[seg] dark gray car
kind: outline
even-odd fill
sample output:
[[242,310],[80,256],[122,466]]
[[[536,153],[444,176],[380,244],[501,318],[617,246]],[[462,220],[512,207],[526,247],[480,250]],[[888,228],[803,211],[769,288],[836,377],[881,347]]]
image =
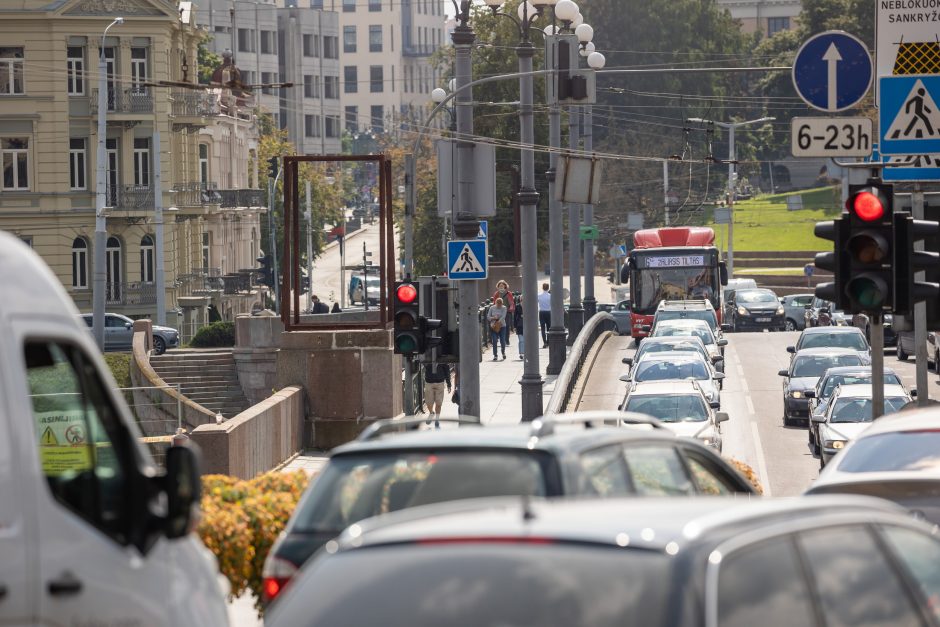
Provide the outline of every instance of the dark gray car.
[[[124,315],[112,313],[105,313],[105,351],[130,351],[132,347],[133,335],[133,320]],[[168,348],[177,348],[180,344],[179,332],[173,328],[156,325],[152,325],[152,336],[154,354],[163,354]],[[90,329],[93,325],[93,314],[82,314],[83,319]]]
[[784,309],[785,323],[785,330],[789,331],[802,330],[805,326],[805,314],[806,306],[812,304],[815,295],[811,294],[797,294],[787,295],[780,298],[781,303]]
[[[755,499],[739,498],[564,500],[509,498],[434,505],[367,520],[353,526],[311,561],[264,619],[269,627],[313,627],[343,625],[381,625],[419,627],[520,627],[722,627],[855,625],[878,626],[934,625],[940,614],[936,601],[940,590],[940,542],[933,528],[912,518],[901,508],[878,498],[830,495],[797,499]],[[655,466],[641,485],[654,485],[657,477],[668,477],[667,467]],[[611,489],[623,491],[627,486],[611,484]]]

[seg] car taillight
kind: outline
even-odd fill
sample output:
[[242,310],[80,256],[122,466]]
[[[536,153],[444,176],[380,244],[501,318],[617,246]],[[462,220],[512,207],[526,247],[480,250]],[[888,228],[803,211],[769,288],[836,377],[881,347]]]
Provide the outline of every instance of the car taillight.
[[289,583],[298,570],[297,566],[286,560],[277,557],[269,556],[264,565],[262,574],[264,599],[267,603],[273,601],[284,589]]

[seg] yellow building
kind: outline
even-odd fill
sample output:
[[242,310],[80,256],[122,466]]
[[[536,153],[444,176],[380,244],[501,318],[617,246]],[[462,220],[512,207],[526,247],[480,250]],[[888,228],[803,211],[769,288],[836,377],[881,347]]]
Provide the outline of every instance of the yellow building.
[[[260,297],[247,270],[254,267],[260,240],[259,215],[267,201],[257,188],[253,151],[258,133],[251,117],[222,111],[219,92],[153,86],[160,81],[196,82],[197,45],[204,33],[195,23],[191,3],[172,0],[4,0],[0,14],[0,229],[11,231],[33,246],[47,261],[82,311],[91,311],[95,218],[98,70],[99,54],[105,58],[107,99],[106,124],[107,310],[135,317],[155,317],[156,241],[154,224],[155,164],[159,163],[160,196],[165,218],[165,272],[167,324],[182,327],[185,307],[190,321],[203,321],[210,302],[229,315],[248,310]],[[104,29],[119,15],[124,21],[111,27],[103,40]],[[153,152],[157,132],[160,139],[160,155]],[[219,277],[206,286],[200,277]],[[213,166],[213,155],[223,161]]]

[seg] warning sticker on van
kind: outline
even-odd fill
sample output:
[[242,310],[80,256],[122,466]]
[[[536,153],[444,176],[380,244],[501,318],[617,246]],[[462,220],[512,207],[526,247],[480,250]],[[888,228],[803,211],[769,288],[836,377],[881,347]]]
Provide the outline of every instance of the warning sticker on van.
[[89,445],[83,411],[59,411],[37,412],[36,419],[40,458],[43,471],[46,476],[57,476],[87,471],[93,468],[93,447]]

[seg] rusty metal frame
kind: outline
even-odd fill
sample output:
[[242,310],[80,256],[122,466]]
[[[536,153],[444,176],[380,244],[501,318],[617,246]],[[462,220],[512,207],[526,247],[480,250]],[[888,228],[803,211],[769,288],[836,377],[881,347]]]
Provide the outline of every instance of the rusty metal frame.
[[[383,154],[371,155],[300,155],[284,157],[284,244],[282,248],[281,265],[282,270],[280,316],[286,331],[301,330],[383,330],[388,328],[392,321],[391,306],[388,295],[395,278],[394,227],[392,209],[391,161]],[[302,248],[301,244],[300,217],[301,208],[298,171],[298,164],[308,162],[345,162],[349,161],[378,163],[379,175],[379,235],[380,245],[379,258],[382,263],[379,310],[379,320],[375,322],[352,322],[308,323],[300,321],[300,265]],[[310,281],[313,290],[313,276]]]

